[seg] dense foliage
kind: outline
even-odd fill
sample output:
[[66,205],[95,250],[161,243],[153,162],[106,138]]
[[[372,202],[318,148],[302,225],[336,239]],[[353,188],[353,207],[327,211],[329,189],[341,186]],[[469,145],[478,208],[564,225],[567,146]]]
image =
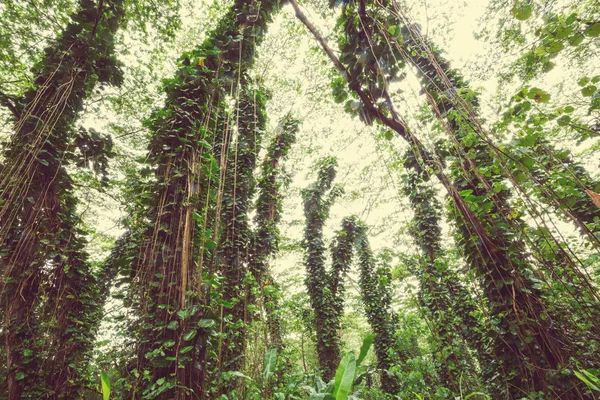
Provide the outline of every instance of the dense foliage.
[[[600,138],[600,73],[596,62],[600,39],[600,7],[594,1],[560,2],[488,0],[477,6],[420,4],[385,0],[347,0],[328,3],[267,0],[166,1],[128,0],[31,1],[6,0],[0,6],[0,358],[0,398],[5,399],[509,399],[594,399],[600,397]],[[449,15],[472,21],[477,38],[457,38],[461,25]],[[474,48],[455,54],[459,40],[468,40]]]

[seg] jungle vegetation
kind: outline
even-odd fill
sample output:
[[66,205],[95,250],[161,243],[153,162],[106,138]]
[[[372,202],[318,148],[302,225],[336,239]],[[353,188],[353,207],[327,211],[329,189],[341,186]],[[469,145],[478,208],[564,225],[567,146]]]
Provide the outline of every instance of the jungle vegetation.
[[600,398],[600,5],[597,1],[483,0],[474,2],[379,0],[164,0],[1,0],[0,7],[0,358],[0,399],[333,399],[431,399],[580,400]]

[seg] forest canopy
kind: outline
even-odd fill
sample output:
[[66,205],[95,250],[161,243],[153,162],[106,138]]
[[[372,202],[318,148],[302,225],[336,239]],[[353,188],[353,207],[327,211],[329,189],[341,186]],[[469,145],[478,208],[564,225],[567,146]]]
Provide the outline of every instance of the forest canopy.
[[368,399],[526,399],[575,400],[600,398],[600,7],[596,1],[479,0],[475,1],[316,0],[3,0],[0,4],[0,358],[0,399]]

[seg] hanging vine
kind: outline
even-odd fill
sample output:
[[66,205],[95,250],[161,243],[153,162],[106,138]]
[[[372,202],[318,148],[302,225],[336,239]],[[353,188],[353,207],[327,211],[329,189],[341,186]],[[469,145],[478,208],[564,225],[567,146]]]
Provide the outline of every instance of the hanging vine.
[[[217,252],[219,273],[223,275],[221,315],[222,315],[220,332],[223,336],[219,344],[219,371],[240,371],[244,365],[244,358],[246,339],[246,325],[249,321],[247,290],[248,280],[252,279],[248,257],[251,250],[251,234],[248,217],[251,200],[255,185],[253,173],[256,166],[256,160],[266,123],[266,96],[258,89],[252,88],[250,84],[245,84],[241,91],[236,111],[237,117],[237,139],[230,147],[224,185],[222,216],[223,228]],[[229,392],[236,385],[232,383],[223,387],[222,392]],[[255,286],[254,281],[251,286]]]

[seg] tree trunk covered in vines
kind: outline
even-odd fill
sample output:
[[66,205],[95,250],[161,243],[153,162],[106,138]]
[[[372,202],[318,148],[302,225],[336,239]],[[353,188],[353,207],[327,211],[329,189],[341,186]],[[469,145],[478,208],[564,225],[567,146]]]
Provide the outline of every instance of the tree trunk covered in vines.
[[[575,377],[561,374],[560,369],[570,363],[570,357],[575,356],[572,340],[559,326],[563,322],[569,325],[569,321],[555,321],[543,299],[552,294],[544,289],[536,278],[522,238],[524,223],[513,211],[509,203],[510,193],[503,183],[504,177],[492,155],[492,151],[476,115],[477,100],[461,76],[448,65],[423,39],[412,25],[405,30],[406,59],[418,68],[422,86],[436,114],[445,125],[452,142],[450,153],[458,159],[450,165],[454,186],[465,201],[454,205],[452,215],[458,229],[457,240],[471,266],[477,270],[489,303],[494,342],[490,350],[496,364],[488,376],[495,379],[495,397],[519,398],[524,394],[536,391],[578,399],[583,395],[576,387],[581,384]],[[465,205],[469,208],[468,212],[457,210]]]
[[390,370],[401,361],[396,344],[396,334],[397,324],[391,308],[391,272],[386,268],[377,268],[375,260],[367,238],[366,226],[353,220],[349,220],[354,226],[356,237],[357,254],[360,274],[359,282],[362,300],[368,321],[375,336],[374,340],[377,363],[381,378],[381,387],[384,392],[393,395],[399,392],[402,383]]
[[[4,154],[5,160],[0,169],[0,268],[2,275],[1,303],[5,327],[5,346],[8,375],[8,399],[51,394],[54,389],[60,388],[66,397],[73,396],[81,389],[80,375],[85,371],[85,352],[89,349],[92,333],[88,319],[81,327],[81,335],[73,335],[73,331],[62,331],[76,320],[90,318],[84,301],[96,301],[96,293],[83,248],[82,234],[75,227],[79,222],[75,214],[76,201],[73,195],[72,182],[65,169],[72,156],[73,124],[83,106],[83,102],[98,82],[120,85],[121,74],[113,55],[115,34],[124,13],[121,0],[95,2],[86,0],[79,3],[79,9],[55,43],[45,50],[45,56],[33,70],[36,77],[33,88],[27,91],[11,110],[15,119],[14,132]],[[53,362],[53,371],[46,371],[51,387],[44,387],[37,370],[45,345],[38,347],[41,334],[39,316],[35,314],[41,289],[47,289],[50,302],[61,304],[57,329],[52,331],[42,340],[52,344],[57,357]],[[72,296],[73,309],[67,310],[67,305],[54,289]],[[59,280],[47,281],[60,276]],[[71,360],[76,367],[70,367]]]
[[340,352],[339,321],[338,306],[334,306],[339,300],[334,297],[331,284],[332,280],[339,281],[340,277],[327,274],[325,263],[325,246],[323,240],[323,230],[324,224],[328,217],[330,208],[333,202],[341,193],[340,188],[332,185],[335,178],[337,162],[334,158],[327,158],[320,161],[319,165],[317,181],[302,191],[306,221],[304,236],[304,246],[306,250],[306,256],[305,260],[306,274],[305,282],[314,316],[317,347],[319,365],[325,379],[329,380],[334,376],[341,357]]
[[146,395],[167,399],[180,399],[202,394],[206,366],[205,343],[206,327],[198,326],[198,322],[205,313],[201,263],[212,250],[208,245],[205,217],[198,210],[205,211],[207,202],[212,202],[219,194],[210,192],[219,176],[218,148],[213,139],[230,137],[213,130],[221,127],[224,93],[236,88],[238,82],[252,64],[256,46],[261,42],[272,13],[278,9],[278,1],[261,2],[237,0],[221,20],[215,30],[201,46],[184,54],[180,59],[180,67],[174,78],[165,83],[167,98],[165,107],[153,115],[149,125],[153,131],[148,160],[155,168],[156,188],[149,204],[150,223],[141,240],[139,253],[132,272],[137,280],[140,320],[138,358],[138,368],[143,378],[137,396]]
[[[221,332],[223,336],[219,344],[219,371],[241,371],[244,365],[246,334],[246,324],[249,319],[248,308],[247,283],[250,278],[249,256],[251,239],[248,215],[252,195],[255,185],[253,173],[256,166],[257,155],[265,129],[266,119],[265,111],[266,101],[265,95],[259,89],[252,89],[249,85],[242,88],[236,110],[238,123],[237,128],[237,140],[230,145],[224,183],[222,217],[223,229],[218,250],[219,271],[224,279],[221,289],[222,296],[221,315]],[[236,386],[235,381],[220,388],[222,393],[226,393]]]
[[[281,328],[280,303],[278,296],[279,290],[269,271],[268,259],[278,251],[279,235],[278,225],[281,219],[282,198],[281,191],[281,168],[280,164],[286,157],[296,139],[299,121],[288,115],[281,123],[281,131],[277,134],[268,147],[266,156],[261,166],[261,175],[257,182],[258,192],[258,198],[256,204],[256,215],[254,219],[257,226],[253,238],[250,268],[256,282],[257,290],[261,293],[264,305],[270,346],[276,347],[280,356],[284,347]],[[251,298],[257,298],[250,289]]]
[[[441,241],[440,219],[439,214],[440,205],[437,201],[433,190],[423,179],[421,166],[409,164],[417,162],[410,151],[406,157],[405,164],[415,171],[406,174],[403,191],[408,197],[414,213],[413,222],[410,232],[419,247],[422,259],[422,268],[417,275],[420,281],[420,298],[431,320],[433,332],[442,345],[438,351],[439,361],[439,373],[444,384],[454,395],[471,392],[478,388],[477,375],[471,358],[463,345],[463,340],[477,353],[481,367],[485,372],[489,367],[490,361],[486,351],[484,328],[474,315],[476,307],[470,294],[460,281],[457,274],[451,269],[444,257]],[[465,375],[468,380],[461,380]]]

